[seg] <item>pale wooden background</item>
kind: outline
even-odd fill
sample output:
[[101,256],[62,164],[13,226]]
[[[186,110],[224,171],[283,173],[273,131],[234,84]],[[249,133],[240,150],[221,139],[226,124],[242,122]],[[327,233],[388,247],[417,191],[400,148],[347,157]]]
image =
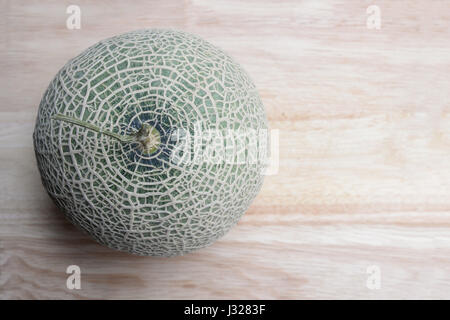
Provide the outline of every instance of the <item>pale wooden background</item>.
[[[6,1],[2,0],[0,11],[0,96],[0,298],[136,298],[140,299],[217,298],[277,298],[300,299],[331,298],[450,298],[450,1],[330,0],[244,1],[240,0],[158,1]],[[272,128],[280,129],[280,167],[277,175],[267,177],[263,189],[246,215],[232,231],[211,247],[185,256],[170,259],[132,256],[102,247],[70,225],[55,208],[42,187],[33,152],[31,136],[39,101],[50,80],[66,61],[101,39],[135,29],[148,27],[171,27],[196,33],[230,53],[247,69],[260,91]],[[82,30],[66,30],[66,6],[78,3],[82,11]],[[66,267],[72,263],[81,267],[82,290],[66,289]],[[371,30],[366,27],[368,5],[378,5],[381,10],[381,30]],[[366,268],[375,264],[381,268],[381,290],[368,290]]]

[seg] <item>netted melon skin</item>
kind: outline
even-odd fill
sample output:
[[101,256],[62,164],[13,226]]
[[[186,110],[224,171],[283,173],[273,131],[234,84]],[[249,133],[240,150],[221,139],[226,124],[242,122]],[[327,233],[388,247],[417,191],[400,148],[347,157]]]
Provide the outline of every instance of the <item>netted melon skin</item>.
[[257,194],[263,182],[264,159],[255,163],[173,163],[170,158],[175,146],[169,138],[163,139],[160,149],[154,154],[144,154],[132,146],[98,133],[50,118],[58,113],[74,117],[108,130],[122,134],[134,132],[140,123],[149,122],[160,131],[163,137],[169,137],[174,128],[183,128],[191,133],[199,122],[204,129],[267,130],[266,114],[254,84],[240,66],[220,49],[191,34],[170,30],[151,29],[135,31],[101,41],[68,62],[52,80],[40,103],[33,139],[36,157],[43,184],[51,198],[71,222],[108,247],[140,255],[163,256],[180,255],[209,245],[226,233],[243,215]]

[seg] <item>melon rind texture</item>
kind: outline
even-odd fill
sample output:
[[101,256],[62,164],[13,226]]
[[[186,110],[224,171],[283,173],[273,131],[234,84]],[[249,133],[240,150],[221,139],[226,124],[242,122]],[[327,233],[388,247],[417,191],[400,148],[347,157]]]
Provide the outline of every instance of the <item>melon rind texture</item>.
[[[213,163],[198,161],[175,163],[170,158],[176,147],[170,136],[175,127],[192,132],[199,126],[204,130],[267,130],[266,114],[257,90],[247,74],[236,62],[221,50],[196,36],[180,31],[151,29],[131,32],[104,40],[94,45],[67,63],[52,80],[40,103],[33,139],[36,157],[43,184],[50,196],[70,221],[106,246],[140,255],[163,256],[180,255],[209,245],[228,231],[246,211],[262,186],[264,161],[252,163]],[[161,133],[161,144],[156,152],[147,155],[134,146],[85,128],[52,119],[55,114],[70,116],[110,131],[125,135],[135,132],[142,123],[149,123]],[[240,151],[247,155],[252,151],[244,147]]]

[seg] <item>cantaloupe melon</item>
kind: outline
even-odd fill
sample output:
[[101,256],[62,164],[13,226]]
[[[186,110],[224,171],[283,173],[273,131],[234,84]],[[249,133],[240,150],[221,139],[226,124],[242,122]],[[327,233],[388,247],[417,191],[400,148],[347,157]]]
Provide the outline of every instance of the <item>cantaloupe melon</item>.
[[[33,139],[36,157],[43,184],[51,197],[67,218],[98,241],[112,248],[141,255],[170,256],[183,254],[210,244],[227,232],[245,212],[261,187],[266,156],[263,145],[251,149],[250,138],[241,138],[248,132],[259,132],[268,128],[264,108],[255,86],[241,66],[221,50],[196,36],[184,32],[169,30],[151,29],[131,32],[104,40],[94,45],[67,63],[51,82],[40,103]],[[212,154],[226,153],[226,161],[194,160],[195,156],[215,144],[204,138],[200,148],[190,148],[187,137],[196,135],[195,128],[225,132],[239,132],[222,148],[212,149]],[[239,154],[258,161],[237,161]],[[185,154],[190,157],[180,161]]]

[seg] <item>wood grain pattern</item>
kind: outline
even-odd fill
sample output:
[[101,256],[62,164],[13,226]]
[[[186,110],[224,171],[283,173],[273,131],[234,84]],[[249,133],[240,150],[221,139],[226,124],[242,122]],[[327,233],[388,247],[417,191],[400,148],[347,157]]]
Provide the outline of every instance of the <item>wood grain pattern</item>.
[[[0,180],[0,298],[45,298],[84,299],[117,298],[157,299],[206,298],[366,299],[387,298],[450,298],[450,13],[448,1],[329,0],[241,1],[174,0],[140,1],[3,1],[0,12]],[[236,58],[254,78],[268,112],[271,127],[280,129],[280,166],[278,175],[266,177],[263,189],[246,215],[230,233],[209,248],[181,257],[167,259],[130,256],[100,246],[69,224],[56,209],[43,189],[35,162],[31,136],[40,98],[53,76],[66,61],[101,39],[135,29],[148,27],[171,27],[195,33],[219,46]],[[82,30],[68,30],[65,23],[68,4],[78,4],[82,11]],[[66,267],[73,264],[81,267],[81,290],[66,289]],[[381,30],[371,30],[366,27],[368,5],[378,5],[381,10]],[[378,265],[381,271],[381,289],[369,290],[366,286],[369,265]]]

